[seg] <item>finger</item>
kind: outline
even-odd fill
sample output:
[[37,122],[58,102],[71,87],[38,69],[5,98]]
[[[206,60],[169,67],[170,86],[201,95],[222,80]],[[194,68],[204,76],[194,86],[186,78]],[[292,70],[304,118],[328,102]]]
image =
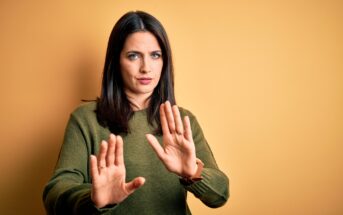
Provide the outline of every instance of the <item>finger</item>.
[[92,180],[94,181],[97,177],[99,173],[97,162],[97,159],[95,155],[90,155],[90,168]]
[[115,165],[121,166],[119,165],[124,165],[124,161],[123,148],[123,141],[121,137],[121,136],[118,135],[116,138],[116,142],[115,155]]
[[184,136],[188,141],[192,140],[192,132],[190,122],[190,120],[188,116],[185,116],[184,119],[184,127],[185,131]]
[[164,135],[170,134],[170,131],[168,126],[168,122],[166,117],[165,108],[165,104],[161,104],[160,107],[160,119],[161,123],[162,131]]
[[111,134],[110,134],[108,142],[108,148],[106,158],[106,162],[107,166],[113,165],[114,164],[115,156],[116,139],[115,135]]
[[100,169],[101,171],[101,169],[106,167],[106,157],[108,145],[106,141],[103,140],[101,143],[100,150],[100,152],[98,156],[98,164]]
[[139,188],[144,185],[145,181],[145,178],[141,177],[138,177],[134,179],[131,182],[127,183],[126,183],[125,187],[127,192],[130,194],[132,193]]
[[171,106],[169,101],[166,101],[165,104],[165,112],[167,120],[168,125],[169,127],[170,133],[174,133],[175,131],[175,124],[173,115]]
[[146,134],[146,137],[149,143],[153,149],[156,153],[158,157],[159,157],[162,161],[165,153],[164,150],[160,144],[159,143],[155,136],[154,136],[150,134]]
[[175,104],[172,108],[173,116],[175,121],[176,131],[177,134],[182,135],[183,133],[183,125],[179,110],[177,106]]

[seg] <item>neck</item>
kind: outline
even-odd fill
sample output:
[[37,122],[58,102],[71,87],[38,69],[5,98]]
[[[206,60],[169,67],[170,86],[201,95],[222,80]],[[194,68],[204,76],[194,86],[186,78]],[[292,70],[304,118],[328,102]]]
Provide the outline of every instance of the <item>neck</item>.
[[151,94],[131,95],[133,94],[131,94],[126,92],[127,99],[129,100],[131,108],[135,111],[146,109],[148,107],[150,100]]

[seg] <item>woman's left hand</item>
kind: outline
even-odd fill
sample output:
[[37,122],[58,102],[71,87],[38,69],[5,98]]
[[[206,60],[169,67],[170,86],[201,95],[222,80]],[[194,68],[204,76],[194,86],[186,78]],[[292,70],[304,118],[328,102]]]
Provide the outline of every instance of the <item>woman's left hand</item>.
[[184,117],[184,121],[182,122],[179,110],[175,104],[172,108],[169,100],[160,106],[160,116],[163,135],[163,148],[159,143],[155,136],[151,134],[146,135],[148,141],[157,154],[160,159],[168,170],[182,177],[191,177],[195,174],[197,170],[195,148],[193,140],[189,117],[187,116]]

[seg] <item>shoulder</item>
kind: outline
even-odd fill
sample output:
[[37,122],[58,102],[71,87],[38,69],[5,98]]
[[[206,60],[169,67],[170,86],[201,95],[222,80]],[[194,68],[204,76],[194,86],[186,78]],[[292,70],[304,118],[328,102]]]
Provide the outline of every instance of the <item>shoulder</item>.
[[75,118],[79,120],[83,120],[90,119],[95,120],[96,118],[96,106],[97,106],[95,101],[90,101],[92,102],[88,102],[82,103],[74,109],[72,113],[71,112],[71,117]]
[[76,107],[72,113],[73,114],[80,115],[84,114],[88,114],[92,112],[94,113],[96,109],[96,102],[94,101],[90,101],[92,102],[88,102],[82,103]]
[[201,127],[195,115],[189,110],[182,107],[179,107],[180,114],[182,119],[186,116],[188,116],[190,121],[191,126],[193,135],[193,138],[195,138],[199,136],[199,134],[202,139],[203,137],[203,132]]
[[189,110],[183,107],[178,107],[180,112],[181,116],[186,116],[195,117],[193,113]]
[[180,114],[183,119],[186,116],[188,116],[190,120],[191,124],[196,123],[197,123],[197,120],[195,115],[189,110],[185,108],[181,107],[179,107]]
[[74,109],[74,110],[70,115],[69,124],[71,124],[78,127],[86,132],[92,132],[96,133],[101,132],[105,127],[101,125],[98,121],[96,112],[97,106],[96,100],[91,102],[86,102],[82,103]]

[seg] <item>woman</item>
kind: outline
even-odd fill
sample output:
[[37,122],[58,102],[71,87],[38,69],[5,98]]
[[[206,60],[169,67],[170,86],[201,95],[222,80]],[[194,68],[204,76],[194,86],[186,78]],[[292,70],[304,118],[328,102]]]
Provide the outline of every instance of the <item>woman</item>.
[[167,36],[163,27],[157,19],[147,13],[138,11],[125,14],[115,25],[109,40],[104,69],[101,96],[96,101],[81,105],[72,113],[66,129],[65,136],[54,175],[46,186],[43,195],[44,203],[48,214],[191,214],[186,202],[187,191],[191,192],[209,207],[219,207],[228,200],[228,179],[218,168],[200,127],[195,117],[188,110],[175,106],[173,71],[171,51]]

